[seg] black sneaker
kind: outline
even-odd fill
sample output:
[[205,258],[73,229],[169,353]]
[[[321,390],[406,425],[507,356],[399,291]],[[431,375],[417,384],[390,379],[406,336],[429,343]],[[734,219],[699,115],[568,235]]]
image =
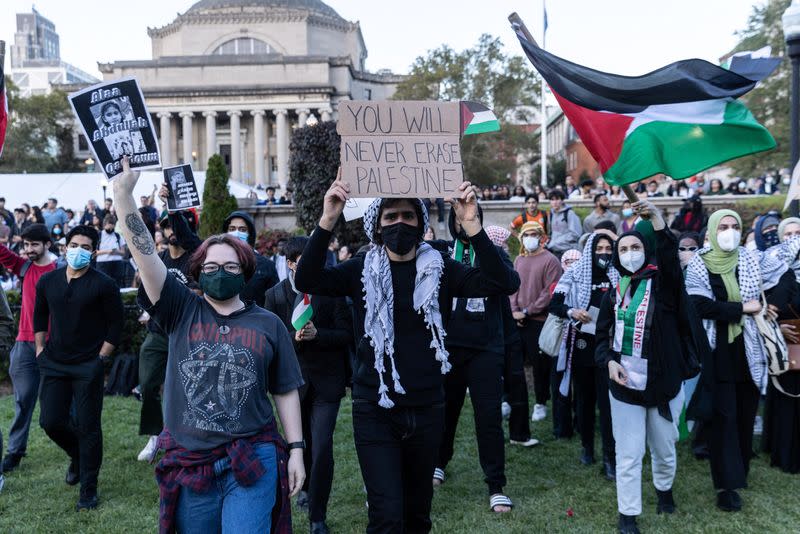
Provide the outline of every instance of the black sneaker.
[[0,466],[0,473],[8,473],[12,471],[18,467],[22,459],[23,455],[19,454],[20,455],[11,453],[4,457],[2,462],[2,466]]
[[310,522],[310,534],[330,534],[329,528],[324,520],[319,522]]
[[640,534],[636,521],[636,516],[628,516],[623,514],[619,514],[618,528],[620,534]]
[[723,511],[734,512],[740,511],[742,507],[741,499],[738,493],[734,490],[723,490],[717,493],[717,507]]
[[665,513],[666,514],[670,514],[674,513],[676,507],[674,502],[673,495],[671,489],[664,491],[656,490],[658,502],[657,503],[657,514]]
[[98,504],[98,497],[96,491],[81,491],[80,497],[76,505],[76,511],[89,510],[93,510],[97,508]]
[[594,453],[586,448],[583,448],[580,458],[580,463],[586,466],[591,465],[595,463]]
[[68,469],[66,473],[65,480],[66,484],[72,486],[77,485],[80,481],[79,469],[77,461],[71,459]]
[[297,496],[296,503],[297,507],[302,511],[307,513],[309,508],[309,497],[307,491],[300,491]]
[[616,480],[616,474],[615,463],[604,456],[603,463],[601,468],[601,472],[606,480],[613,482],[617,481]]

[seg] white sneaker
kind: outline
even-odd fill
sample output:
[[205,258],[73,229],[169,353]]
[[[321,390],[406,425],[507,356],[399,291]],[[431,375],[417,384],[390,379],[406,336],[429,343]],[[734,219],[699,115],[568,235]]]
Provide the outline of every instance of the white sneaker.
[[157,444],[158,436],[150,436],[146,445],[139,454],[137,458],[138,461],[152,462],[156,455],[157,451]]
[[502,402],[501,407],[501,412],[503,419],[508,419],[510,415],[511,411],[511,407],[509,403],[507,402]]
[[5,482],[4,475],[0,474],[0,491],[1,493]]
[[518,445],[527,448],[535,446],[539,444],[539,440],[534,438],[531,438],[526,441],[520,441],[510,440],[510,444],[514,445]]
[[542,420],[546,418],[547,414],[547,409],[546,405],[535,404],[532,414],[531,419],[534,423]]
[[754,435],[762,435],[763,429],[763,420],[761,416],[759,415],[758,414],[755,418],[753,431]]

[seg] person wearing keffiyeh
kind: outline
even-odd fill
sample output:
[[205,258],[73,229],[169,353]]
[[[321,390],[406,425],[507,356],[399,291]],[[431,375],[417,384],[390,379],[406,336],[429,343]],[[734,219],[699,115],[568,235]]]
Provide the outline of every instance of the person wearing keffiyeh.
[[443,375],[450,371],[451,365],[445,343],[446,329],[454,298],[481,298],[514,293],[520,278],[503,261],[501,255],[481,227],[474,190],[469,182],[462,183],[451,206],[466,235],[479,268],[454,260],[421,241],[428,223],[427,211],[420,199],[376,198],[364,215],[364,230],[371,244],[365,253],[332,267],[324,267],[327,244],[349,196],[349,186],[339,178],[333,182],[324,198],[323,214],[298,264],[295,279],[297,290],[315,295],[348,296],[354,301],[354,324],[358,340],[353,378],[353,426],[355,446],[368,496],[369,532],[428,532],[431,528],[430,511],[433,490],[431,480],[444,422]]
[[657,497],[656,513],[673,513],[675,508],[672,490],[677,464],[676,446],[679,417],[683,407],[683,381],[696,375],[706,352],[702,334],[693,330],[692,323],[700,322],[692,313],[684,287],[683,275],[677,260],[677,239],[668,229],[661,214],[649,201],[638,201],[633,207],[643,219],[650,219],[650,223],[639,223],[643,228],[622,234],[615,244],[613,261],[620,278],[603,298],[597,323],[596,363],[608,371],[613,434],[616,445],[616,486],[620,533],[627,534],[639,533],[635,518],[642,513],[642,464],[646,446],[650,449],[654,484]]
[[791,291],[794,278],[783,261],[771,254],[749,250],[740,246],[742,223],[739,214],[731,210],[718,210],[710,216],[707,235],[711,246],[702,248],[687,266],[686,286],[694,307],[702,319],[713,354],[711,367],[703,366],[703,374],[708,375],[713,368],[711,400],[713,411],[708,425],[711,474],[717,494],[717,506],[724,511],[739,511],[743,505],[737,490],[746,486],[753,445],[753,426],[761,393],[766,393],[767,377],[767,360],[753,315],[762,311],[762,291],[768,304],[775,304]]
[[580,460],[584,466],[594,464],[595,407],[599,407],[603,452],[603,467],[601,471],[608,480],[613,481],[615,477],[614,441],[612,433],[606,369],[595,365],[594,355],[597,338],[593,332],[602,299],[619,280],[619,274],[611,263],[613,244],[612,238],[607,233],[590,233],[581,257],[560,279],[550,304],[550,313],[565,319],[564,331],[560,353],[556,365],[555,380],[553,385],[554,405],[554,432],[557,437],[563,437],[571,432],[572,420],[570,397],[571,389],[576,398],[576,415],[583,448]]

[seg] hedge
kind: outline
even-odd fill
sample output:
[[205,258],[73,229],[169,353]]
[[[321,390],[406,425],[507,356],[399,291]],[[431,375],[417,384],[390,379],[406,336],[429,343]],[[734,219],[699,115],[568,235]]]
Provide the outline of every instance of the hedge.
[[[146,334],[146,327],[138,322],[138,319],[141,314],[141,310],[136,303],[137,292],[128,292],[121,295],[124,307],[124,323],[121,342],[119,347],[115,350],[114,355],[123,354],[138,354],[142,342]],[[19,317],[21,305],[19,291],[10,291],[6,293],[8,301],[15,319],[15,325],[19,325]],[[7,358],[0,358],[0,381],[5,381],[8,377],[8,370],[9,362]]]

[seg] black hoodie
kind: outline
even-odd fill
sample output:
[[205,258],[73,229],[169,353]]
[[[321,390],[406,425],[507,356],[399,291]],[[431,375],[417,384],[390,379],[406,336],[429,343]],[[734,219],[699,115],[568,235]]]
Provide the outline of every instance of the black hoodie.
[[[455,308],[450,304],[452,310],[445,340],[446,347],[450,349],[454,347],[472,349],[477,352],[491,352],[501,355],[505,355],[505,347],[503,313],[504,304],[503,299],[508,303],[509,297],[504,294],[490,297],[474,299],[460,298],[455,300]],[[453,239],[459,239],[455,230],[455,211],[450,210],[448,226]],[[509,269],[513,270],[513,265],[505,252],[499,247],[494,246]],[[483,215],[480,206],[478,206],[479,219],[483,222]],[[480,263],[476,257],[474,267],[480,267]],[[469,302],[473,304],[472,311],[467,310]],[[476,312],[475,307],[484,309]]]
[[256,270],[253,276],[248,282],[240,294],[241,300],[254,302],[259,306],[263,307],[265,302],[265,295],[267,291],[278,283],[279,279],[274,262],[255,251],[255,243],[256,231],[254,222],[252,218],[247,212],[241,211],[232,211],[225,220],[220,233],[227,233],[231,220],[235,218],[239,218],[243,219],[248,227],[248,244],[254,248],[256,259]]

